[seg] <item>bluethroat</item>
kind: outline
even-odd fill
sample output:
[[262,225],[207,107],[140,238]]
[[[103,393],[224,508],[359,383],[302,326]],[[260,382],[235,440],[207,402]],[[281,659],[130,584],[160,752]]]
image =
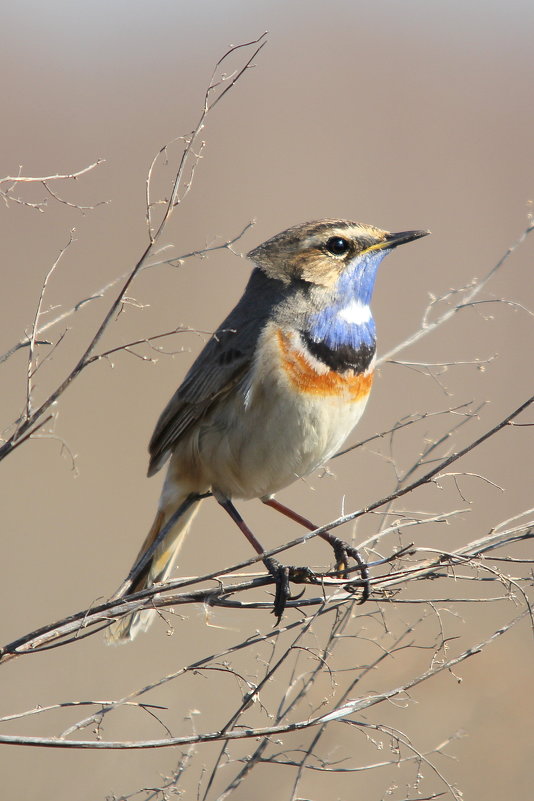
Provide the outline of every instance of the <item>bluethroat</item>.
[[[171,572],[186,533],[202,499],[212,494],[238,525],[259,555],[265,551],[234,506],[232,500],[257,498],[312,530],[316,525],[275,500],[274,494],[320,467],[338,451],[364,411],[373,380],[377,336],[370,306],[378,266],[391,249],[429,234],[420,230],[392,233],[365,224],[340,220],[322,220],[291,227],[246,254],[255,265],[242,297],[205,346],[159,418],[149,446],[149,477],[169,462],[156,517],[129,576],[115,597],[135,592],[165,581]],[[305,568],[285,568],[271,558],[263,560],[276,582],[274,612],[279,620],[289,594],[289,580],[305,580]],[[115,620],[107,636],[113,642],[128,640],[147,627],[155,613],[144,609]],[[350,555],[364,568],[357,551],[327,531],[322,535],[334,548],[338,573],[344,576]]]

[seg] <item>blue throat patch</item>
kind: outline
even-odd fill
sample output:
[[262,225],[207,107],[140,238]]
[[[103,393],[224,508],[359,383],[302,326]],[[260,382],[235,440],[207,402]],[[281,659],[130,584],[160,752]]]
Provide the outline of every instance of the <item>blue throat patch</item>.
[[341,274],[326,307],[310,317],[309,335],[316,342],[322,342],[334,349],[348,346],[356,350],[363,345],[370,347],[376,344],[376,330],[374,320],[371,315],[368,321],[361,323],[351,323],[338,316],[340,312],[352,303],[358,303],[365,307],[370,306],[378,268],[384,257],[388,254],[390,250],[380,250],[371,252],[356,259]]

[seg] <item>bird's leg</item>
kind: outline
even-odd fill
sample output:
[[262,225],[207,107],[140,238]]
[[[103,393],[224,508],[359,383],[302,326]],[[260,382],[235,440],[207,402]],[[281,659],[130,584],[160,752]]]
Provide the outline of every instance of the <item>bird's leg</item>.
[[[329,532],[323,532],[318,535],[329,543],[333,549],[336,560],[336,570],[342,578],[349,578],[348,573],[348,558],[351,557],[355,560],[361,575],[362,583],[362,596],[359,603],[363,603],[369,598],[370,592],[368,566],[362,558],[358,550],[344,541]],[[264,503],[279,512],[311,531],[315,530],[319,527],[303,516],[273,498],[262,499]]]
[[[273,612],[277,619],[277,624],[279,623],[288,600],[294,600],[290,591],[290,581],[302,583],[313,577],[313,572],[307,567],[284,566],[277,560],[272,557],[264,557],[263,562],[267,569],[274,579],[276,587]],[[245,536],[256,552],[261,555],[265,552],[261,544],[247,525],[229,498],[214,492],[217,501],[223,507]]]

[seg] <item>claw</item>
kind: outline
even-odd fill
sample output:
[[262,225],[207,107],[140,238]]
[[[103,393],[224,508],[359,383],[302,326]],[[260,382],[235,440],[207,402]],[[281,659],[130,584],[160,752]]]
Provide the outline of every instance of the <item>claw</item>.
[[[333,547],[336,561],[335,570],[338,576],[343,579],[349,579],[349,557],[354,559],[360,572],[361,581],[347,585],[351,589],[359,588],[363,592],[359,603],[364,603],[370,597],[369,571],[368,566],[354,547],[350,546],[342,540],[335,536],[329,531],[322,531],[319,535]],[[319,527],[309,520],[272,498],[262,498],[265,504],[273,508],[311,531],[315,531]],[[309,580],[315,583],[313,573],[309,573],[301,581]],[[299,577],[289,576],[290,580],[299,581]],[[294,571],[307,570],[300,568],[290,568]]]
[[334,548],[334,553],[336,560],[335,565],[335,569],[341,578],[348,578],[348,545],[340,539],[336,538],[333,546]]
[[348,557],[354,558],[361,575],[361,583],[355,584],[348,584],[344,587],[349,591],[353,591],[357,588],[362,590],[362,595],[359,604],[365,603],[370,597],[369,571],[367,565],[356,548],[349,545],[341,539],[334,537],[331,542],[333,547],[336,560],[336,570],[339,574],[341,578],[348,578]]
[[288,601],[298,600],[303,594],[305,590],[295,596],[291,596],[290,586],[290,582],[299,583],[307,583],[314,579],[315,575],[311,569],[307,567],[284,566],[273,558],[269,558],[263,561],[275,581],[276,589],[273,610],[276,620],[275,626],[279,624],[285,610]]
[[295,595],[291,595],[288,600],[294,601],[298,600],[304,595],[305,591],[305,589],[304,588],[301,592]]

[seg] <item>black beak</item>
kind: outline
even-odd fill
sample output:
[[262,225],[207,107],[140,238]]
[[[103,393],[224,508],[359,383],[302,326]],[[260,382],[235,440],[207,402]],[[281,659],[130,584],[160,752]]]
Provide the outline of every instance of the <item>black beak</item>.
[[416,230],[412,231],[408,231],[396,233],[387,233],[380,248],[388,249],[392,249],[398,246],[415,240],[430,234],[431,232],[427,230]]

